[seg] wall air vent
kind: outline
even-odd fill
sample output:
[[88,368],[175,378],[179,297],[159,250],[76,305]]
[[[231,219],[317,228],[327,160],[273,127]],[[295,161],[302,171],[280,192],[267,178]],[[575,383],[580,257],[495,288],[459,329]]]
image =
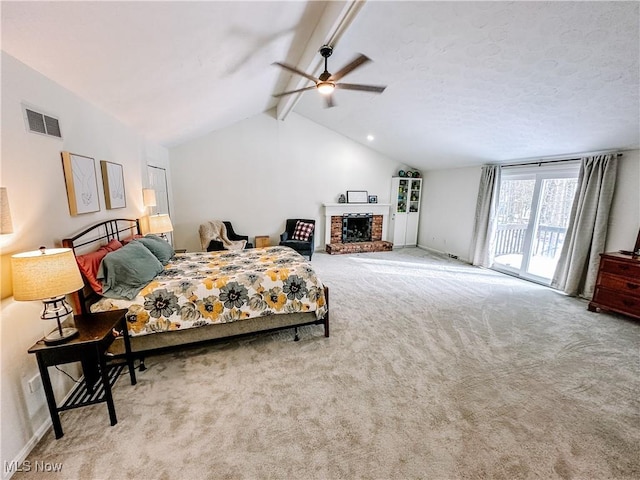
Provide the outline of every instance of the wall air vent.
[[22,105],[25,122],[27,130],[33,133],[56,137],[57,138],[62,138],[59,122],[60,121],[56,118],[40,112],[30,106]]

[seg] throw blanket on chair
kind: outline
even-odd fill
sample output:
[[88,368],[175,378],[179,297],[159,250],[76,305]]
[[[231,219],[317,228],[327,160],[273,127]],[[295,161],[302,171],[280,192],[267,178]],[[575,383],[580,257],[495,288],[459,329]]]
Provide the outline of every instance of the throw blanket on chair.
[[230,240],[227,236],[227,230],[225,224],[221,221],[216,220],[207,222],[200,225],[199,232],[202,249],[205,252],[211,240],[214,240],[222,242],[225,248],[229,250],[243,250],[246,244],[246,240],[240,240],[236,241]]

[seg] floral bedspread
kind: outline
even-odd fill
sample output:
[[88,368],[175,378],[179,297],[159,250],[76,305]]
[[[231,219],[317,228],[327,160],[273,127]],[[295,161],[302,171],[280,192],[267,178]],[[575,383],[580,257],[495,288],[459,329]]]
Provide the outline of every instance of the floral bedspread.
[[225,323],[261,316],[299,312],[314,312],[319,320],[325,316],[327,309],[323,285],[316,275],[310,263],[289,247],[276,247],[232,251],[201,252],[178,254],[166,265],[164,271],[141,290],[134,300],[103,298],[91,307],[92,312],[128,308],[127,320],[130,334],[136,336],[159,332],[186,329],[210,324]]

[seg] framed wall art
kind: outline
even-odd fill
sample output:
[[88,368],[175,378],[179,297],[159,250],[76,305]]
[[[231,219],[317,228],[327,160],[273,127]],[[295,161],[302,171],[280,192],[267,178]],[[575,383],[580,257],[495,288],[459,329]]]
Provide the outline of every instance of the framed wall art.
[[373,204],[378,203],[378,200],[377,195],[369,195],[368,198],[368,203],[372,203]]
[[124,183],[123,167],[119,164],[102,160],[101,162],[101,167],[104,190],[106,207],[108,209],[126,208],[126,197]]
[[368,198],[368,192],[366,191],[347,191],[347,203],[369,203]]
[[70,213],[73,216],[88,213],[96,212],[100,210],[100,205],[98,195],[98,187],[96,175],[95,162],[93,158],[68,152],[62,152],[62,159]]

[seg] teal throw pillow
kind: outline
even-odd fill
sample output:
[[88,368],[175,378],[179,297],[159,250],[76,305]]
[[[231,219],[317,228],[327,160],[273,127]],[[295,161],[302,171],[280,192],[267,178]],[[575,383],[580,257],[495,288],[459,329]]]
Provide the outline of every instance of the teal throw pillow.
[[160,262],[165,266],[175,254],[173,247],[165,240],[155,235],[149,234],[144,237],[134,240],[134,242],[140,242],[153,253]]
[[117,250],[109,253],[102,260],[96,277],[102,284],[102,295],[109,298],[119,298],[134,299],[142,288],[148,284],[155,276],[165,269],[158,259],[142,243],[132,242]]

